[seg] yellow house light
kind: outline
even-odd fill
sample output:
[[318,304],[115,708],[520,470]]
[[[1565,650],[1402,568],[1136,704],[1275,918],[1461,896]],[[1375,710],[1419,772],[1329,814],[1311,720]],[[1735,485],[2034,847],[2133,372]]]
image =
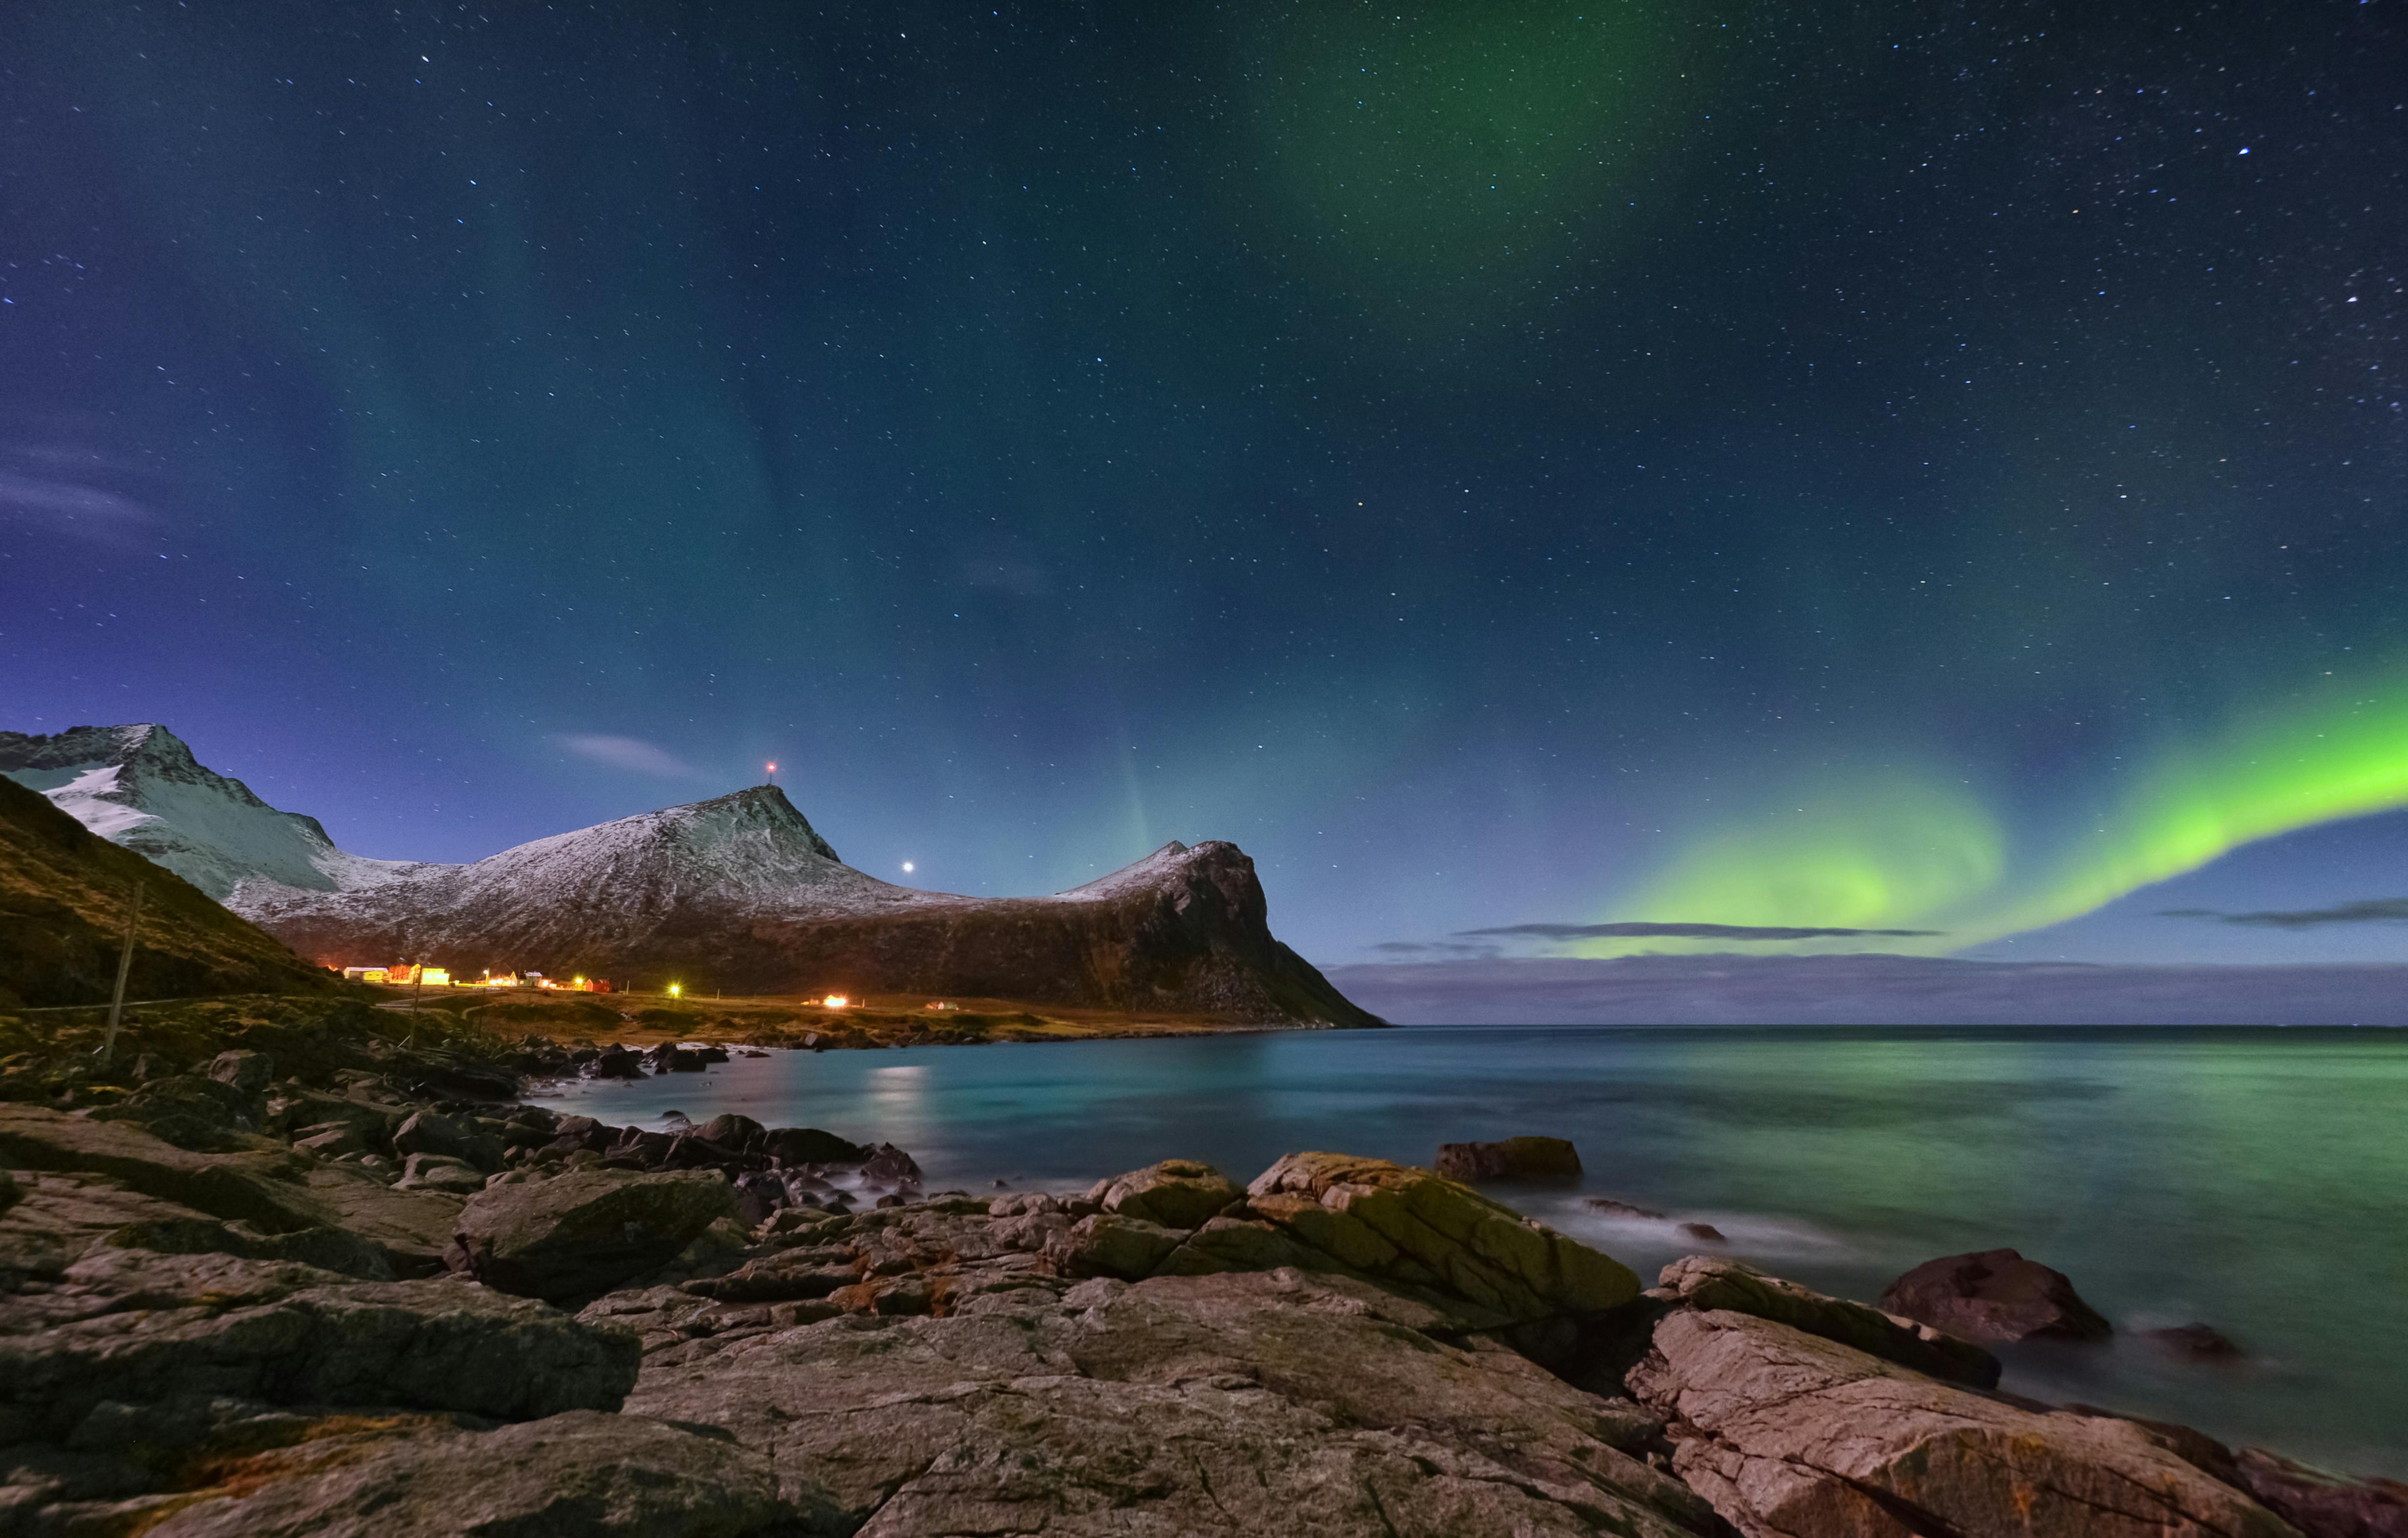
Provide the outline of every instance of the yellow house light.
[[676,997],[681,995],[681,984],[672,983],[667,988],[668,994],[672,997]]
[[850,1002],[848,996],[839,994],[831,994],[824,997],[823,1001],[824,1006],[831,1009],[846,1007]]

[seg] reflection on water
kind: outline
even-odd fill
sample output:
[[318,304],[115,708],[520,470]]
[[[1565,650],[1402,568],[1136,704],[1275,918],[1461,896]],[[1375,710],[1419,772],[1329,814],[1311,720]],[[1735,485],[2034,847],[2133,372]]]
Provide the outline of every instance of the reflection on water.
[[[1407,1030],[771,1056],[686,1075],[574,1090],[554,1103],[619,1122],[736,1110],[770,1124],[805,1124],[909,1148],[937,1187],[1066,1187],[1170,1155],[1206,1158],[1242,1179],[1294,1148],[1328,1148],[1426,1163],[1439,1142],[1534,1132],[1573,1137],[1588,1172],[1580,1190],[1498,1192],[1642,1271],[1703,1246],[1676,1225],[1710,1222],[1736,1254],[1828,1290],[1868,1299],[1902,1269],[1941,1253],[2010,1246],[2069,1273],[2088,1300],[2126,1329],[2204,1320],[2250,1350],[2238,1366],[2170,1361],[2128,1337],[2104,1348],[2015,1351],[2009,1387],[2168,1417],[2370,1473],[2408,1474],[2408,1033],[2343,1031],[1412,1028]],[[1599,1216],[1580,1202],[1602,1194],[1666,1214],[1662,1219]]]

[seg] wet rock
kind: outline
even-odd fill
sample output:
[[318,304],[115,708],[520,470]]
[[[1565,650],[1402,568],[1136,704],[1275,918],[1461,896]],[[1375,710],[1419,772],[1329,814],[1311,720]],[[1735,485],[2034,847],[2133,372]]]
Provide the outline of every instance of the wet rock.
[[2169,1355],[2201,1360],[2233,1361],[2244,1355],[2241,1346],[2220,1332],[2203,1322],[2145,1330],[2138,1332],[2138,1338]]
[[2259,1447],[2243,1448],[2234,1460],[2238,1481],[2262,1503],[2290,1522],[2306,1538],[2408,1538],[2408,1485],[2387,1479],[2354,1479],[2286,1459]]
[[460,1269],[506,1292],[557,1301],[589,1297],[670,1261],[716,1220],[736,1217],[735,1189],[714,1172],[639,1174],[594,1169],[490,1189],[472,1198],[459,1215],[453,1259]]
[[2079,1297],[2066,1275],[2007,1248],[1941,1258],[1917,1266],[1890,1284],[1880,1296],[1883,1309],[1913,1318],[1967,1340],[2012,1342],[2033,1338],[2087,1341],[2107,1339],[2113,1326]]
[[611,1044],[580,1066],[579,1071],[581,1076],[597,1079],[637,1079],[645,1076],[645,1065],[638,1055],[616,1044]]
[[1711,1224],[1700,1222],[1684,1222],[1679,1225],[1679,1232],[1685,1237],[1704,1243],[1726,1244],[1728,1240],[1720,1231]]
[[765,1132],[760,1149],[780,1164],[796,1168],[814,1164],[858,1164],[868,1158],[872,1150],[815,1128],[779,1128]]
[[1584,1204],[1593,1210],[1608,1216],[1659,1220],[1667,1218],[1665,1213],[1639,1205],[1606,1197],[1589,1197],[1584,1199]]
[[696,1135],[710,1143],[742,1152],[750,1152],[759,1148],[767,1138],[767,1129],[752,1118],[732,1113],[725,1113],[714,1117],[695,1129]]
[[286,1445],[208,1464],[217,1483],[179,1498],[165,1519],[144,1529],[153,1538],[452,1538],[463,1533],[537,1538],[722,1538],[782,1530],[796,1513],[780,1499],[768,1460],[704,1431],[636,1417],[577,1411],[486,1431],[356,1418],[310,1426]]
[[169,1075],[147,1083],[123,1100],[93,1111],[92,1119],[134,1123],[164,1141],[193,1152],[235,1152],[269,1146],[251,1134],[258,1131],[257,1099],[219,1079],[194,1075]]
[[1184,1160],[1170,1160],[1101,1182],[1089,1195],[1106,1212],[1173,1230],[1193,1231],[1245,1198],[1243,1189],[1209,1164]]
[[2214,1533],[2222,1538],[2293,1538],[2292,1530],[2266,1508],[2175,1455],[2145,1428],[2126,1420],[2043,1411],[1933,1380],[1852,1348],[1767,1319],[1727,1311],[1679,1311],[1656,1325],[1653,1350],[1627,1376],[1638,1398],[1672,1419],[1673,1470],[1747,1538],[2008,1534],[2025,1538],[2157,1538]]
[[917,1186],[923,1181],[923,1173],[910,1155],[890,1144],[881,1143],[874,1147],[861,1163],[858,1174],[864,1181],[884,1185]]
[[1860,1303],[1830,1297],[1727,1259],[1695,1255],[1664,1266],[1657,1283],[1675,1303],[1694,1309],[1731,1311],[1768,1319],[1851,1347],[1936,1378],[1985,1389],[1995,1388],[2000,1377],[2000,1363],[1989,1351],[1932,1328]]
[[1498,1142],[1440,1144],[1434,1170],[1442,1176],[1466,1183],[1497,1180],[1553,1179],[1577,1177],[1583,1171],[1574,1145],[1566,1139],[1536,1136],[1517,1136]]

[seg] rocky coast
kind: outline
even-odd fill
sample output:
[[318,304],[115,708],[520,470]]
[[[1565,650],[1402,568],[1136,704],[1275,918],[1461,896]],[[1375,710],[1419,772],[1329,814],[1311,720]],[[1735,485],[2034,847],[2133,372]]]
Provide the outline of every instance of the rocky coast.
[[[2071,1534],[2352,1538],[2408,1532],[2408,1488],[2332,1475],[2179,1427],[2003,1393],[1990,1351],[1928,1321],[1818,1293],[1726,1259],[1691,1256],[1650,1278],[1436,1172],[1328,1152],[1294,1152],[1247,1181],[1176,1158],[1070,1192],[929,1192],[905,1149],[726,1116],[665,1132],[622,1128],[520,1103],[524,1077],[559,1050],[344,1002],[249,1001],[131,1029],[106,1064],[78,1029],[0,1022],[0,1534],[1740,1534],[1768,1538]],[[2000,1252],[1965,1258],[1888,1300],[1926,1313],[1995,1292],[2016,1261]],[[1448,1154],[1469,1172],[1532,1149]]]

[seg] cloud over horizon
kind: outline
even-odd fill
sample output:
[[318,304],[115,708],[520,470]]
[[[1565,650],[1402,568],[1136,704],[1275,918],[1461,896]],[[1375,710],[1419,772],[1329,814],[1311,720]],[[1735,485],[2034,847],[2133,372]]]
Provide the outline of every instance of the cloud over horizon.
[[1340,965],[1324,968],[1330,981],[1360,1005],[1398,1024],[1530,1025],[1767,1025],[2001,1026],[2282,1024],[2408,1025],[2408,965],[2099,964],[1983,961],[1893,955],[1774,956],[1721,954],[1620,958],[1486,959]]
[[2159,917],[2203,919],[2231,924],[2263,928],[2301,929],[2335,924],[2408,921],[2408,897],[2351,902],[2326,908],[2296,910],[2268,910],[2236,913],[2202,908],[2159,909]]

